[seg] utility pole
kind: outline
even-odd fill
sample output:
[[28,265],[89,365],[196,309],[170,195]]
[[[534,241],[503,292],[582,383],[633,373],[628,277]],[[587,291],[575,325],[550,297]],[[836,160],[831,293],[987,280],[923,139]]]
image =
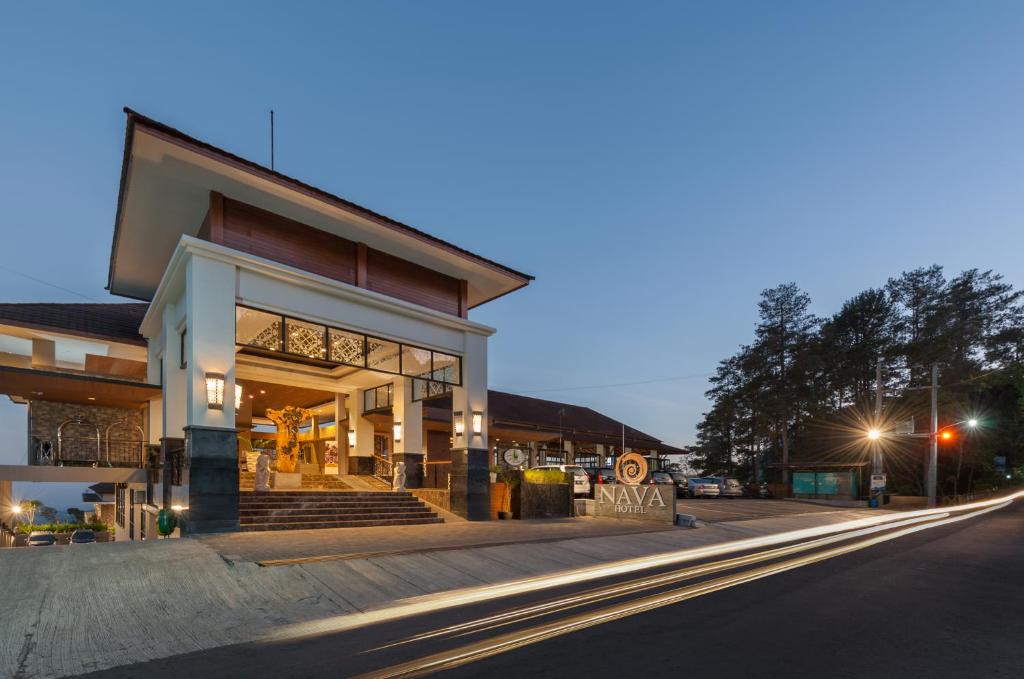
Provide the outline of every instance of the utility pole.
[[[873,427],[877,429],[881,429],[883,392],[882,391],[882,361],[879,357],[876,367],[876,397]],[[872,464],[872,475],[884,474],[884,469],[881,445],[879,441],[876,441],[873,447]]]
[[932,365],[931,404],[931,421],[930,448],[926,474],[926,482],[928,502],[928,507],[936,507],[937,468],[938,436],[938,363]]

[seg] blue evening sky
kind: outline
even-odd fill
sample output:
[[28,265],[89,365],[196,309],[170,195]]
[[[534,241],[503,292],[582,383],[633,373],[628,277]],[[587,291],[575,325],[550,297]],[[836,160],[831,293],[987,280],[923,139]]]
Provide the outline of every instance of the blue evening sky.
[[[16,271],[103,301],[123,142],[124,104],[256,162],[269,161],[267,109],[277,114],[277,169],[538,277],[531,287],[473,311],[470,317],[498,327],[490,352],[491,386],[590,406],[675,444],[690,444],[705,404],[706,374],[751,336],[760,290],[792,279],[811,294],[817,314],[831,314],[845,298],[906,269],[938,262],[951,270],[992,267],[1020,286],[1024,199],[1024,5],[1018,2],[485,3],[467,2],[326,3],[15,3],[0,9],[0,283],[5,301],[81,301],[82,297],[30,280]],[[5,403],[0,457],[23,459],[22,411]],[[687,379],[607,387],[680,376]]]

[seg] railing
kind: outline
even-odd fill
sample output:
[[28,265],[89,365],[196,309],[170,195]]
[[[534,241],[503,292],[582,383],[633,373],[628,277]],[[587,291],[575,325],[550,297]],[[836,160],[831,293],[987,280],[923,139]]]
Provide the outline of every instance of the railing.
[[386,383],[386,384],[364,391],[364,402],[363,407],[365,412],[388,408],[393,405],[393,383]]
[[91,437],[62,437],[57,448],[53,448],[51,442],[33,438],[35,465],[110,467],[121,467],[142,468],[146,466],[146,442],[142,440],[121,440],[109,439],[105,441]]
[[377,478],[391,486],[393,482],[393,464],[391,460],[387,458],[376,455],[373,455],[374,467],[373,475]]

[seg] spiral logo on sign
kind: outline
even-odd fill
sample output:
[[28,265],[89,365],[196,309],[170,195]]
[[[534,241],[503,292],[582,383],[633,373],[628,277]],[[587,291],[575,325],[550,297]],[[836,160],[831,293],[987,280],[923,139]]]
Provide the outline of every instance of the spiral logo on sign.
[[617,482],[628,485],[636,485],[642,482],[646,478],[648,470],[648,464],[645,458],[638,453],[628,453],[623,455],[617,460],[615,468]]

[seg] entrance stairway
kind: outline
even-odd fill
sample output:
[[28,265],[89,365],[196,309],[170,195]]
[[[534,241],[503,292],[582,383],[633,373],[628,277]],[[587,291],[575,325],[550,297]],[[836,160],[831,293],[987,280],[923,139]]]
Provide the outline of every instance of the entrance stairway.
[[290,530],[328,528],[410,525],[440,523],[444,521],[411,493],[387,491],[277,491],[265,492],[241,491],[239,517],[241,531]]

